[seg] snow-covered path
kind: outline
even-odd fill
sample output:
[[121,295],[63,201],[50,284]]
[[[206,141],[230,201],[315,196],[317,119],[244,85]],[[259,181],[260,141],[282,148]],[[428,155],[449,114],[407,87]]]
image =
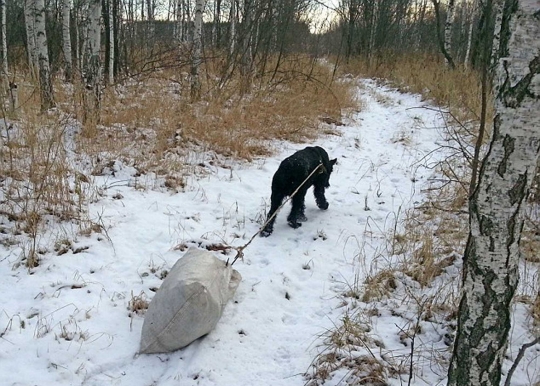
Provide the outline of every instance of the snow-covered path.
[[287,205],[278,216],[273,234],[267,238],[258,238],[245,250],[245,259],[234,264],[244,278],[214,332],[181,350],[170,354],[136,356],[143,316],[128,317],[127,306],[133,295],[145,294],[149,300],[161,282],[159,275],[183,255],[175,246],[192,242],[244,244],[257,230],[269,200],[271,179],[281,160],[306,144],[280,144],[281,154],[248,164],[229,161],[230,168],[208,167],[213,171],[205,178],[190,181],[185,193],[175,194],[135,190],[124,183],[130,168],[122,170],[114,177],[100,177],[97,182],[108,186],[106,196],[92,206],[93,216],[108,228],[107,236],[78,237],[75,247],[90,247],[81,253],[47,254],[41,266],[30,276],[24,268],[11,269],[18,252],[0,247],[0,290],[3,295],[0,310],[0,333],[6,329],[0,340],[0,385],[214,385],[219,386],[304,385],[303,376],[317,352],[318,336],[331,327],[341,314],[340,296],[370,262],[358,257],[361,250],[376,249],[383,237],[381,230],[392,226],[395,214],[421,199],[418,191],[430,172],[417,162],[437,147],[441,122],[437,112],[422,108],[420,97],[400,93],[364,80],[358,92],[364,106],[336,134],[325,137],[313,143],[325,147],[331,158],[339,159],[326,194],[331,207],[326,211],[319,211],[310,192],[306,199],[307,222],[295,231],[286,224]]

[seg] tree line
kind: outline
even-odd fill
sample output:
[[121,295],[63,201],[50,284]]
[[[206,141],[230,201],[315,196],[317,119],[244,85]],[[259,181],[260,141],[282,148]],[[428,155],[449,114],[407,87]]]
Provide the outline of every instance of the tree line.
[[[394,53],[441,52],[449,66],[460,64],[477,66],[481,62],[482,40],[492,40],[484,30],[490,16],[486,14],[486,0],[449,0],[443,4],[438,0],[341,0],[335,9],[316,0],[62,0],[0,0],[0,55],[3,92],[19,69],[26,69],[39,82],[43,109],[47,109],[55,103],[50,75],[62,73],[68,83],[77,75],[93,93],[94,104],[98,105],[101,87],[141,72],[175,66],[189,68],[193,98],[200,98],[200,66],[210,58],[220,57],[224,59],[220,83],[222,87],[235,73],[243,78],[241,93],[249,92],[253,76],[270,71],[278,71],[281,58],[294,53],[305,53],[313,56],[334,55],[345,60],[360,56],[375,65]],[[268,62],[277,57],[279,62],[270,66]]]

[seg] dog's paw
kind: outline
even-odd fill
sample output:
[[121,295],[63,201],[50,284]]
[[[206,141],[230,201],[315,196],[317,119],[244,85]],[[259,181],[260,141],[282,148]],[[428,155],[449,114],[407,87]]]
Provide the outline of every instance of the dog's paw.
[[295,229],[296,229],[302,226],[302,224],[298,222],[294,221],[295,222],[291,221],[288,221],[289,226],[290,226]]
[[266,229],[260,232],[260,234],[261,237],[267,237],[271,235],[272,234],[272,230],[266,230]]
[[322,210],[327,210],[329,206],[329,203],[328,202],[324,202],[318,205],[318,207]]
[[306,216],[303,214],[301,215],[299,215],[297,219],[298,222],[306,222],[308,220]]

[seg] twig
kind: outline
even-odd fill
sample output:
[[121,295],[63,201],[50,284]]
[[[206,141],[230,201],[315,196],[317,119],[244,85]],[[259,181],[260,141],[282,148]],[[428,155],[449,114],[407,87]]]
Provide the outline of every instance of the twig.
[[238,247],[231,247],[237,251],[237,254],[231,263],[231,267],[239,258],[243,259],[244,254],[243,253],[244,249],[251,244],[251,243],[255,238],[278,213],[284,205],[292,199],[306,182],[315,174],[315,172],[319,170],[323,165],[321,162],[308,176],[288,198],[280,205],[273,215],[269,217],[266,221],[259,229],[250,239],[247,243],[242,246]]
[[531,342],[522,345],[515,360],[510,369],[507,376],[505,381],[504,386],[510,386],[510,382],[514,372],[519,364],[524,355],[526,350],[531,347],[539,343],[540,343],[540,337],[537,337],[536,339]]

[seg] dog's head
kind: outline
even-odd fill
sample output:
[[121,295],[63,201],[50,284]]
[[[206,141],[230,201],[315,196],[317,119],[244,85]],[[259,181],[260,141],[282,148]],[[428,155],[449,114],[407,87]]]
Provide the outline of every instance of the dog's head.
[[333,171],[333,166],[337,163],[337,159],[333,159],[329,161],[329,166],[327,170],[327,173],[325,186],[326,188],[330,187],[329,180],[330,176]]
[[337,163],[337,159],[330,160],[328,154],[325,149],[319,146],[316,146],[312,148],[318,153],[319,157],[319,161],[322,165],[319,172],[321,180],[318,181],[323,182],[323,186],[326,188],[330,186],[329,181],[330,176],[333,171],[333,166]]

